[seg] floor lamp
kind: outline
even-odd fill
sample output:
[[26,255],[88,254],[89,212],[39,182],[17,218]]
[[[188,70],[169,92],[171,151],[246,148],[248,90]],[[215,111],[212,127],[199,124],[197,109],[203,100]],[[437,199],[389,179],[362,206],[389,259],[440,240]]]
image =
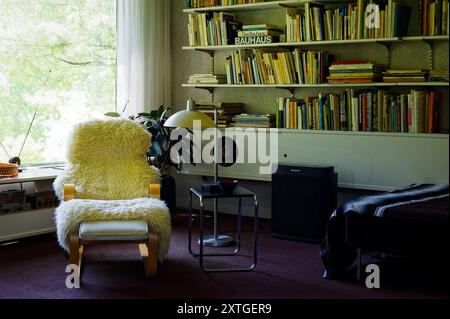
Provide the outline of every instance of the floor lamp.
[[[214,183],[218,184],[218,165],[219,163],[217,147],[218,137],[217,131],[218,115],[217,108],[211,104],[211,107],[214,111],[214,120],[213,122],[209,116],[202,112],[196,111],[195,101],[191,98],[187,103],[187,108],[174,114],[168,118],[164,125],[165,127],[178,128],[194,129],[194,121],[201,121],[201,129],[215,128],[214,135],[216,146],[214,153],[215,158],[214,163]],[[218,203],[217,199],[214,199],[214,235],[204,236],[203,244],[206,246],[218,247],[227,246],[233,242],[233,238],[226,235],[218,235]]]

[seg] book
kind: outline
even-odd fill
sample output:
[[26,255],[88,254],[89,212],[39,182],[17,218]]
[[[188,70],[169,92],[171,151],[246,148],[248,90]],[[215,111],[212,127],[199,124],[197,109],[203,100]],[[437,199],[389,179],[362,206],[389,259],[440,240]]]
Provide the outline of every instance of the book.
[[283,32],[283,28],[280,28],[279,26],[271,24],[257,24],[253,25],[243,25],[242,27],[242,31],[252,31],[269,30],[273,30]]
[[412,7],[396,3],[395,6],[394,27],[394,32],[393,36],[396,37],[403,37],[407,36],[408,31],[408,27],[411,14],[411,8]]
[[234,45],[246,45],[263,44],[267,44],[279,42],[279,37],[272,36],[266,35],[268,36],[255,36],[237,37],[236,36]]
[[277,30],[255,30],[253,31],[239,31],[237,34],[238,37],[244,37],[263,36],[270,36],[279,37],[282,32],[283,31]]
[[336,60],[331,62],[331,65],[339,65],[354,64],[356,65],[361,64],[365,64],[369,63],[367,61],[359,60]]

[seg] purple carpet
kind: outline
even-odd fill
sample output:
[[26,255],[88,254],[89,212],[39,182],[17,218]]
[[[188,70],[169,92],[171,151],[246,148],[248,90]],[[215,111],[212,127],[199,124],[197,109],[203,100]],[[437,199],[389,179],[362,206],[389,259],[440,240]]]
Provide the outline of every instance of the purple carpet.
[[[82,289],[66,289],[65,284],[65,268],[68,262],[56,242],[54,235],[43,236],[22,240],[16,245],[0,246],[0,298],[82,298],[86,299],[101,298],[147,298],[170,299],[215,298],[264,299],[361,298],[448,298],[448,287],[447,266],[418,261],[385,261],[381,265],[381,289],[369,289],[355,282],[354,272],[350,271],[347,277],[337,280],[322,280],[323,267],[319,255],[319,246],[310,244],[286,241],[270,238],[270,221],[262,220],[260,224],[259,260],[255,271],[240,273],[205,273],[200,270],[198,260],[189,254],[187,248],[187,217],[179,214],[173,220],[173,232],[169,254],[163,265],[159,266],[157,279],[149,280],[144,277],[144,271],[137,245],[114,245],[88,246],[85,252],[85,266],[82,281]],[[252,226],[249,220],[244,220],[241,257],[211,257],[207,260],[208,266],[245,266],[251,263],[251,237]],[[233,235],[234,216],[223,216],[222,233]]]

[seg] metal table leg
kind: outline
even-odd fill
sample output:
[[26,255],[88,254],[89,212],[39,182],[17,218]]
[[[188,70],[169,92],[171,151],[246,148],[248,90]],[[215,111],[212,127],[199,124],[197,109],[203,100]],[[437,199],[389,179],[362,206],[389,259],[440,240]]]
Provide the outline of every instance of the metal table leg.
[[[253,270],[256,266],[257,262],[258,228],[258,202],[256,196],[254,196],[254,221],[253,256],[253,263],[250,267],[228,268],[208,268],[204,266],[204,262],[203,257],[208,255],[203,254],[203,246],[202,242],[203,238],[203,219],[201,216],[200,224],[200,261],[199,259],[201,269],[206,272],[238,272],[249,271]],[[237,231],[238,232],[237,239],[237,246],[238,244],[237,252],[240,248],[241,226],[241,202],[242,198],[239,198],[238,220]],[[203,217],[203,201],[201,201],[200,213]]]
[[[188,249],[190,254],[195,257],[199,257],[201,253],[204,256],[233,256],[238,254],[240,250],[240,240],[238,240],[237,248],[233,252],[223,253],[204,253],[202,252],[196,253],[192,251],[192,192],[190,191],[189,203],[189,207],[188,236]],[[204,220],[204,205],[203,198],[199,196],[200,204],[200,229],[202,233],[204,225],[203,226]],[[199,245],[199,249],[203,251],[203,238],[204,237],[200,236]],[[240,237],[240,229],[238,232],[239,239]]]

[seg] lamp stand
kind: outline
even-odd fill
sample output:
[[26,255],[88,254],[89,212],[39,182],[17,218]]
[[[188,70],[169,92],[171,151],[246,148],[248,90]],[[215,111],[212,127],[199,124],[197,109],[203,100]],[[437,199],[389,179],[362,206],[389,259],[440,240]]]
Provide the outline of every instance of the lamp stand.
[[[214,200],[214,230],[213,235],[204,236],[203,241],[203,246],[217,247],[221,247],[230,245],[234,240],[232,237],[225,235],[218,235],[218,200],[216,197]],[[214,153],[215,158],[214,165],[214,183],[217,184],[218,182],[218,166],[219,158],[218,153],[219,155],[218,148],[218,136],[217,132],[218,116],[217,108],[214,108],[214,120],[215,126],[214,137],[216,145]]]

